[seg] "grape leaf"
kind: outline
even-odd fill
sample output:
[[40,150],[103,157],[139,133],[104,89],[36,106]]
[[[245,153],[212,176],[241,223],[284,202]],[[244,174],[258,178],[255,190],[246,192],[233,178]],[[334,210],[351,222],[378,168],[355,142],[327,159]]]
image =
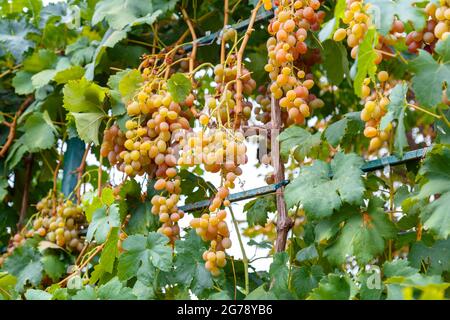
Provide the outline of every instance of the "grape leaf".
[[37,151],[51,148],[55,142],[55,136],[56,130],[51,121],[47,113],[35,112],[28,117],[22,129],[25,133],[20,139],[30,152],[37,152]]
[[176,250],[175,269],[175,273],[177,281],[193,291],[194,294],[201,295],[203,291],[212,287],[213,285],[212,277],[209,271],[205,270],[205,264],[202,255],[207,248],[205,244],[200,237],[196,235],[195,230],[190,230],[184,239],[185,240],[177,240],[175,246]]
[[167,85],[168,91],[171,95],[174,101],[179,103],[184,101],[190,92],[192,88],[192,84],[191,82],[184,74],[180,73],[174,73],[167,82]]
[[24,53],[35,46],[34,42],[27,39],[28,34],[37,32],[35,28],[27,22],[26,17],[19,20],[11,20],[3,18],[0,21],[0,47],[11,53],[18,62],[22,61]]
[[446,145],[435,145],[430,153],[429,151],[419,172],[426,180],[416,198],[419,199],[428,199],[430,195],[440,194],[440,197],[428,204],[421,213],[421,218],[424,228],[433,230],[437,235],[439,239],[446,239],[450,233],[450,216],[448,210],[450,203],[450,147]]
[[384,212],[383,208],[379,206],[383,203],[374,198],[369,201],[367,211],[360,214],[356,212],[346,221],[342,230],[335,243],[325,249],[324,254],[329,261],[338,265],[345,262],[347,256],[355,256],[357,261],[361,263],[367,263],[377,255],[383,252],[387,240],[395,236],[396,232],[395,227]]
[[154,277],[154,268],[164,271],[169,271],[172,263],[172,249],[167,245],[170,239],[159,233],[152,232],[147,235],[134,235],[130,236],[124,241],[122,245],[124,252],[119,258],[118,271],[118,275],[120,279],[126,280],[136,276],[138,280],[141,280],[145,283],[149,283]]
[[83,76],[85,72],[84,68],[80,66],[73,66],[66,69],[57,72],[53,78],[54,81],[58,84],[64,84],[70,81],[71,80],[80,80]]
[[320,280],[324,275],[323,268],[319,265],[314,265],[310,266],[304,266],[292,269],[291,280],[291,286],[293,290],[299,299],[304,299],[313,289],[317,288]]
[[102,279],[105,275],[107,273],[111,274],[113,272],[114,264],[118,255],[119,227],[113,227],[110,231],[104,247],[101,254],[99,262],[95,267],[90,277],[90,284],[94,284],[100,279]]
[[374,17],[377,28],[383,36],[387,35],[391,29],[395,17],[406,24],[410,21],[413,25],[415,30],[421,30],[425,27],[426,17],[423,9],[417,6],[414,6],[415,3],[422,3],[426,1],[422,0],[368,0],[367,3],[371,3],[370,13]]
[[450,238],[445,240],[439,240],[435,242],[432,246],[428,246],[421,242],[417,242],[413,244],[408,255],[408,259],[413,267],[417,268],[421,268],[425,264],[427,267],[427,273],[430,274],[439,275],[445,272],[450,272]]
[[33,74],[29,72],[23,70],[19,70],[16,74],[12,81],[12,84],[15,89],[16,94],[23,95],[32,93],[34,90],[31,78]]
[[339,85],[343,80],[345,75],[349,76],[349,64],[347,56],[347,52],[345,48],[342,43],[334,41],[330,39],[322,43],[323,61],[323,66],[326,72],[326,75],[330,82],[335,85]]
[[[298,176],[288,184],[285,190],[285,199],[288,207],[291,208],[300,203],[309,217],[314,218],[321,218],[331,216],[334,210],[340,208],[343,203],[358,204],[362,201],[364,190],[364,184],[361,176],[362,172],[360,168],[363,163],[363,159],[354,154],[349,154],[337,153],[335,157],[330,164],[317,160],[312,166],[302,167]],[[333,177],[329,178],[332,173]]]
[[143,80],[142,77],[141,73],[136,69],[132,69],[122,76],[118,84],[118,89],[122,97],[122,101],[127,104],[133,97],[141,85]]
[[88,286],[77,292],[72,298],[74,300],[134,300],[137,298],[133,293],[131,288],[126,287],[121,283],[117,277],[115,277],[105,284],[95,288]]
[[40,13],[40,17],[39,26],[40,28],[44,28],[49,22],[56,26],[63,24],[67,24],[73,22],[74,18],[74,11],[70,9],[69,5],[65,2],[58,2],[56,3],[50,3],[43,8]]
[[2,202],[8,193],[8,191],[7,189],[9,185],[8,186],[8,181],[6,179],[2,179],[0,182],[0,202]]
[[296,256],[296,260],[300,262],[303,262],[313,260],[319,257],[317,250],[314,244],[311,245],[302,249],[297,252]]
[[410,266],[409,261],[404,259],[397,259],[399,260],[390,261],[386,261],[383,265],[383,273],[386,278],[397,276],[408,277],[416,274],[420,271],[419,270]]
[[277,296],[271,291],[266,291],[264,287],[266,285],[264,284],[263,284],[251,292],[246,296],[245,300],[276,300],[277,298]]
[[98,138],[100,126],[103,120],[107,116],[102,112],[95,112],[93,113],[71,113],[75,120],[77,132],[80,138],[87,143],[93,142],[95,145],[99,145],[99,138]]
[[295,154],[296,159],[302,159],[310,154],[315,148],[319,146],[321,141],[319,132],[312,134],[308,131],[299,126],[295,125],[289,127],[282,132],[278,137],[278,139],[281,143],[280,148],[280,153],[283,159],[287,159],[291,151]]
[[367,32],[359,46],[358,54],[356,63],[357,67],[356,74],[354,80],[354,91],[360,98],[362,95],[362,88],[364,79],[369,75],[369,77],[374,77],[377,67],[374,62],[377,57],[377,55],[375,51],[375,47],[378,41],[378,34],[374,28],[370,28]]
[[42,257],[41,261],[45,272],[53,281],[57,281],[59,279],[64,275],[66,271],[66,267],[64,262],[57,256],[48,254],[47,254]]
[[287,264],[289,260],[289,256],[287,252],[278,252],[274,254],[272,265],[271,263],[269,271],[272,280],[271,289],[270,291],[276,295],[278,299],[292,299],[292,295],[289,291],[288,284],[289,274],[289,270]]
[[359,135],[364,127],[364,125],[360,118],[360,112],[352,112],[344,115],[342,119],[333,123],[327,127],[324,133],[326,139],[333,147],[337,147],[345,139],[350,139],[354,136]]
[[437,61],[426,50],[419,50],[419,55],[415,59],[411,61],[409,65],[414,73],[414,76],[412,80],[412,87],[417,99],[421,105],[428,107],[432,107],[442,102],[442,91],[444,83],[446,84],[446,90],[447,96],[450,96],[450,37],[447,37],[447,39],[443,41],[439,41],[436,46],[435,51],[441,58]]
[[67,83],[64,87],[63,91],[64,97],[63,99],[64,103],[64,108],[71,112],[103,112],[102,104],[104,100],[107,90],[106,88],[101,87],[94,83],[83,78],[79,80],[72,80]]
[[263,226],[266,224],[269,211],[270,212],[276,212],[275,196],[263,196],[251,201],[250,201],[245,204],[243,209],[247,216],[247,221],[250,226],[259,225]]
[[30,72],[34,74],[46,69],[52,69],[57,62],[58,57],[53,51],[46,49],[40,49],[40,50],[33,52],[33,54],[25,59],[23,63],[23,70]]
[[330,273],[325,277],[320,280],[318,287],[313,290],[307,299],[310,300],[346,300],[350,299],[351,290],[350,285],[350,279],[346,276],[335,274]]
[[17,282],[15,288],[18,292],[22,292],[25,286],[28,282],[36,287],[41,282],[43,271],[43,266],[41,260],[41,256],[38,251],[29,245],[25,244],[15,249],[12,255],[7,258],[4,263],[3,268],[9,273],[17,278]]
[[397,154],[402,158],[404,148],[408,146],[404,121],[405,113],[407,106],[406,95],[408,91],[408,85],[404,82],[396,85],[392,90],[390,96],[390,102],[388,106],[388,111],[385,116],[381,119],[380,129],[383,130],[388,126],[388,124],[393,122],[394,120],[397,121],[397,126],[395,130],[395,136],[394,147]]
[[53,296],[53,295],[47,292],[42,290],[33,289],[29,289],[25,292],[25,296],[26,300],[52,300]]
[[120,222],[119,211],[118,206],[115,204],[109,207],[104,205],[98,209],[93,213],[92,221],[89,225],[86,237],[86,241],[91,241],[95,238],[98,243],[104,243],[106,240],[109,233],[112,228],[120,226]]

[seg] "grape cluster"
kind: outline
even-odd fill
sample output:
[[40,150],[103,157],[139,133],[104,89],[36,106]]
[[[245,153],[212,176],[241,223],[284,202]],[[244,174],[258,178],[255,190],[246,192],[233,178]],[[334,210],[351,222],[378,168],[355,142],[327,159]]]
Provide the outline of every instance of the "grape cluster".
[[425,8],[425,12],[428,17],[427,26],[421,31],[412,30],[406,37],[406,43],[408,46],[408,50],[412,53],[417,53],[419,49],[424,49],[430,52],[433,52],[436,44],[439,40],[444,40],[450,35],[450,1],[442,0],[438,3],[430,2]]
[[[234,54],[231,54],[223,64],[217,64],[214,68],[214,81],[216,84],[216,97],[210,97],[207,101],[207,105],[210,111],[211,116],[215,117],[218,123],[226,123],[231,124],[231,122],[234,118],[234,108],[236,104],[236,82],[235,82],[237,73],[236,58]],[[242,70],[242,77],[241,77],[243,92],[244,95],[251,95],[256,88],[256,82],[251,76],[250,71],[244,67]],[[244,99],[242,112],[244,120],[248,120],[250,118],[252,110],[252,103]]]
[[323,107],[323,101],[308,93],[314,85],[313,77],[297,66],[299,61],[308,51],[308,47],[305,41],[308,34],[308,30],[318,30],[324,17],[324,12],[318,10],[321,4],[319,0],[301,1],[302,0],[292,1],[281,1],[275,12],[275,16],[268,26],[268,30],[271,35],[266,44],[268,52],[268,62],[264,67],[272,82],[269,88],[272,95],[279,100],[280,106],[287,110],[289,119],[293,123],[300,124],[304,123],[305,118],[311,116],[312,108]]
[[191,219],[190,226],[195,229],[197,234],[201,237],[203,241],[210,241],[210,248],[203,253],[203,258],[205,262],[205,268],[214,276],[218,276],[220,272],[219,268],[223,268],[226,264],[226,259],[225,250],[230,248],[232,244],[230,238],[229,239],[230,234],[227,223],[225,221],[227,214],[225,210],[220,210],[215,213],[204,214],[199,218]]
[[260,235],[267,237],[267,239],[271,241],[275,240],[276,236],[276,227],[275,223],[271,220],[269,220],[264,226],[260,225],[255,225],[251,227],[246,227],[248,228],[244,229],[243,234],[248,237],[253,238]]
[[361,112],[361,118],[365,123],[364,136],[370,139],[369,148],[369,152],[373,153],[378,151],[389,138],[392,127],[391,123],[383,130],[380,129],[381,118],[386,114],[389,101],[387,96],[391,87],[388,82],[389,78],[389,74],[385,71],[380,71],[377,76],[379,83],[372,92],[369,86],[370,84],[370,78],[366,78],[364,81],[363,90],[363,95],[365,98],[365,104],[363,109]]

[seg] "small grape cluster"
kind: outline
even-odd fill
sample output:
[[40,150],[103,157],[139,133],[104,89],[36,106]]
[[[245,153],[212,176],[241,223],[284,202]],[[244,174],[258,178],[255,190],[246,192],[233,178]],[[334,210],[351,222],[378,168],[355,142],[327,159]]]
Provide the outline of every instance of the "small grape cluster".
[[385,71],[380,71],[377,76],[379,83],[372,92],[369,86],[371,81],[369,77],[364,80],[363,91],[363,95],[365,99],[365,105],[361,113],[361,118],[365,123],[364,136],[370,139],[369,148],[369,152],[373,153],[378,151],[382,147],[385,142],[389,140],[391,129],[392,131],[392,125],[390,124],[383,130],[380,129],[381,118],[386,114],[388,105],[390,101],[387,96],[391,87],[388,82],[389,78],[389,74]]
[[428,17],[427,26],[421,31],[412,30],[406,37],[406,43],[408,46],[408,50],[412,53],[417,53],[419,49],[424,49],[430,52],[433,52],[436,44],[439,40],[445,40],[450,34],[450,0],[441,0],[439,3],[429,2],[425,8],[425,12]]
[[195,229],[197,234],[201,237],[203,241],[211,241],[210,248],[203,253],[203,258],[205,262],[205,268],[214,276],[218,276],[220,272],[219,268],[223,268],[226,264],[226,259],[225,250],[230,248],[232,244],[229,237],[230,235],[227,223],[225,221],[227,214],[225,210],[220,210],[216,213],[204,214],[199,218],[191,219],[190,226]]
[[[216,97],[210,97],[206,102],[212,116],[214,116],[219,123],[230,123],[234,117],[234,108],[236,104],[236,79],[237,73],[236,58],[234,54],[231,54],[223,64],[217,64],[214,68],[214,82],[217,84],[216,89]],[[256,88],[256,82],[252,77],[250,71],[244,67],[242,70],[242,75],[241,79],[242,83],[243,94],[247,96],[251,95]],[[242,112],[244,120],[250,119],[252,108],[252,103],[244,99]]]
[[280,106],[288,111],[288,117],[292,123],[300,124],[304,123],[305,118],[311,116],[312,108],[323,107],[323,101],[308,93],[314,85],[312,74],[306,74],[305,70],[300,69],[296,64],[301,57],[307,53],[308,49],[306,42],[308,30],[318,30],[325,14],[319,10],[321,4],[319,0],[301,1],[287,1],[281,1],[280,6],[275,9],[275,17],[268,26],[268,30],[271,35],[266,44],[268,52],[268,62],[264,67],[272,82],[269,88],[272,95],[279,100]]

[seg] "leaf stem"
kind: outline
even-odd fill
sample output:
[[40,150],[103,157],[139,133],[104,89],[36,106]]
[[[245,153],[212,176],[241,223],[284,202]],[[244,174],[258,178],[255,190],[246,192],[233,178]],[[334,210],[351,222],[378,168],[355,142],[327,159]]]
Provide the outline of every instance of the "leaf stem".
[[407,103],[407,106],[412,107],[412,108],[420,111],[425,113],[438,119],[442,119],[442,116],[436,114],[432,112],[420,107],[413,104]]

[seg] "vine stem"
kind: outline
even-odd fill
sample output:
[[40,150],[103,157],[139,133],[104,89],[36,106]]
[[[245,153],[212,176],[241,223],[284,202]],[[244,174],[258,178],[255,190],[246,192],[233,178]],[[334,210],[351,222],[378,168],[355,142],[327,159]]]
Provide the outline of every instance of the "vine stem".
[[6,141],[0,151],[0,158],[4,157],[5,156],[15,137],[17,122],[17,121],[20,116],[25,110],[32,102],[34,100],[33,96],[29,96],[20,106],[17,112],[16,112],[12,122],[6,126],[10,127],[9,128],[9,133]]
[[[228,0],[224,0],[224,17],[223,30],[224,32],[225,28],[228,24],[229,6],[229,2]],[[221,46],[220,63],[223,64],[225,60],[225,43],[224,38],[222,33]]]
[[238,240],[242,255],[242,260],[244,265],[244,269],[245,289],[245,294],[246,296],[249,292],[249,276],[248,272],[249,264],[249,260],[246,254],[241,235],[240,234],[238,224],[231,206],[228,206],[232,218],[233,224],[235,228]]
[[411,107],[415,109],[425,113],[438,119],[442,119],[442,116],[436,114],[420,107],[413,104],[407,103],[407,106]]
[[[285,179],[284,170],[284,166],[281,160],[280,153],[280,145],[277,138],[281,130],[281,111],[277,100],[272,95],[271,100],[271,146],[272,164],[274,168],[275,183],[280,183]],[[282,252],[285,250],[288,233],[293,223],[292,219],[288,215],[283,192],[285,187],[281,187],[276,190],[277,223],[276,252]]]
[[193,25],[184,7],[181,10],[186,23],[191,34],[192,40],[192,50],[189,56],[189,71],[191,74],[193,70],[196,57],[197,49],[197,37],[194,26]]
[[242,92],[243,89],[241,77],[242,77],[242,61],[246,46],[249,40],[250,36],[253,31],[253,26],[255,22],[258,11],[262,4],[259,0],[257,4],[252,11],[251,17],[244,37],[243,39],[237,55],[237,62],[236,85],[236,101],[235,110],[234,129],[237,130],[240,126],[241,119],[242,115],[242,101],[243,97]]
[[[80,182],[80,179],[81,181],[85,169],[86,163],[86,159],[91,147],[91,144],[89,143],[86,148],[81,161],[80,165],[76,170],[78,173],[77,181]],[[82,184],[78,183],[77,194],[77,200],[78,204],[80,203],[81,195],[80,193],[81,185]]]
[[20,213],[18,222],[17,227],[18,230],[20,230],[22,226],[25,219],[28,205],[30,184],[32,179],[33,154],[31,154],[25,158],[25,177],[24,188],[22,197],[22,201]]

